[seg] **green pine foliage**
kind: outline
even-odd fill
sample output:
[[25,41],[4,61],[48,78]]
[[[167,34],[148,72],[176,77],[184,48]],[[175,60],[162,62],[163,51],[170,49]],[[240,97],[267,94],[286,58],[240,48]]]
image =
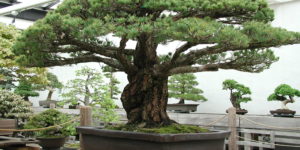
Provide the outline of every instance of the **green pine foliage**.
[[273,93],[268,97],[268,101],[282,101],[295,97],[300,97],[300,91],[291,87],[291,86],[286,84],[283,84],[279,85],[279,86],[275,88],[274,93]]
[[18,64],[16,61],[19,57],[13,53],[12,48],[17,39],[20,35],[20,31],[13,26],[10,25],[8,26],[4,24],[0,23],[0,89],[6,89],[10,90],[15,87],[15,83],[21,80],[26,80],[32,83],[43,83],[45,80],[44,76],[45,70],[46,69],[38,68],[27,68]]
[[110,98],[114,100],[118,100],[119,98],[117,97],[121,92],[118,87],[118,86],[120,83],[117,78],[116,78],[114,74],[117,71],[113,68],[108,66],[105,66],[101,69],[103,69],[104,75],[105,77],[109,79],[109,83],[108,83],[110,95]]
[[[69,115],[63,113],[57,110],[53,109],[49,109],[47,110],[42,112],[31,117],[29,121],[25,124],[24,128],[27,129],[32,129],[43,128],[52,126],[56,125],[60,125],[69,121],[72,120],[73,117]],[[34,132],[34,135],[38,137],[65,137],[76,134],[76,129],[74,128],[80,124],[77,122],[69,122],[71,123],[67,124],[54,128],[47,129]]]
[[251,97],[248,96],[246,96],[251,94],[251,92],[250,88],[245,86],[246,85],[241,84],[234,80],[228,79],[223,82],[223,89],[225,90],[229,90],[230,92],[230,99],[233,106],[240,109],[240,103],[245,103],[249,101],[251,101]]
[[74,105],[82,103],[83,104],[88,106],[89,105],[93,105],[96,103],[101,101],[105,92],[105,84],[103,79],[103,75],[98,71],[89,67],[85,66],[78,70],[76,70],[76,78],[67,82],[67,83],[63,88],[62,96],[64,100],[60,102],[61,105],[68,104]]
[[180,74],[171,76],[168,83],[169,97],[174,98],[181,100],[180,104],[181,103],[184,103],[184,100],[201,101],[207,101],[207,99],[202,95],[203,93],[204,92],[200,89],[196,87],[199,83],[197,82],[196,77],[194,74],[190,74]]
[[14,93],[15,93],[23,97],[25,99],[23,100],[29,101],[29,97],[34,97],[39,96],[39,93],[34,91],[34,88],[32,87],[32,83],[29,82],[25,80],[23,80],[19,82],[19,84],[14,91]]
[[[112,33],[116,37],[126,37],[127,39],[136,40],[142,33],[152,35],[155,43],[164,44],[174,40],[185,41],[192,45],[203,44],[217,44],[210,53],[202,52],[183,54],[188,58],[194,57],[187,64],[193,64],[197,63],[203,65],[221,63],[226,58],[228,65],[219,67],[223,69],[235,69],[250,72],[259,72],[267,68],[278,59],[267,47],[279,46],[288,44],[299,43],[300,39],[300,33],[290,32],[284,29],[271,27],[268,23],[274,19],[274,14],[272,9],[268,8],[268,3],[264,0],[164,0],[149,0],[145,1],[133,0],[100,1],[96,0],[83,1],[77,0],[65,0],[57,9],[49,13],[45,18],[38,21],[23,33],[14,47],[14,52],[22,57],[18,61],[25,65],[34,66],[47,66],[64,65],[85,62],[103,62],[120,70],[120,66],[116,65],[113,61],[108,62],[103,59],[99,59],[92,53],[101,55],[112,58],[116,58],[114,54],[110,55],[110,53],[94,51],[95,47],[108,48],[115,47],[109,39],[105,38],[100,38]],[[230,51],[235,51],[233,57],[228,58],[222,53],[230,53]],[[89,59],[84,59],[79,56],[94,56]],[[70,54],[67,58],[58,53],[65,53]],[[76,61],[71,61],[68,57],[72,57]]]
[[95,107],[93,107],[93,118],[101,121],[106,125],[110,124],[108,123],[118,122],[120,118],[120,117],[115,110],[117,106],[114,101],[111,97],[109,90],[107,88],[107,91],[104,95],[102,100],[95,103]]
[[50,72],[47,72],[46,77],[47,75],[47,82],[46,82],[42,84],[38,84],[34,85],[34,87],[35,89],[45,91],[43,90],[48,90],[48,93],[47,100],[51,100],[52,95],[53,93],[56,89],[61,90],[63,86],[63,85],[58,79],[56,75]]

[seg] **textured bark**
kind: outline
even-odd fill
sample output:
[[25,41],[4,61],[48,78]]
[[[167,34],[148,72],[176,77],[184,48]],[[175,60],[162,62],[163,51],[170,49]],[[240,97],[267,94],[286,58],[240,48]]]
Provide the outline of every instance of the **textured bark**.
[[235,107],[237,109],[241,109],[241,107],[239,103],[237,103],[237,98],[232,92],[231,90],[230,96],[230,100],[234,108]]
[[286,105],[289,103],[293,103],[296,101],[292,98],[294,97],[289,96],[290,99],[286,99],[282,101],[282,109],[289,109]]
[[26,101],[29,101],[29,96],[24,96],[24,98],[22,98]]
[[85,89],[84,104],[85,106],[89,106],[90,104],[90,91],[88,85],[88,83],[90,79],[90,75],[88,75],[85,81]]
[[182,97],[178,103],[179,104],[185,104],[185,101]]
[[153,127],[158,126],[169,125],[173,123],[173,121],[169,119],[166,110],[168,99],[167,77],[163,78],[153,76],[153,75],[148,72],[141,72],[133,76],[130,76],[129,84],[125,87],[121,98],[124,108],[127,112],[128,124],[137,124],[144,127]]
[[168,88],[167,86],[168,78],[167,74],[162,73],[158,74],[159,71],[154,68],[158,64],[158,60],[156,51],[157,45],[154,41],[153,37],[144,33],[138,37],[138,42],[135,50],[133,65],[139,70],[132,73],[127,74],[129,83],[124,89],[121,98],[122,103],[125,110],[127,112],[128,124],[133,124],[138,125],[141,127],[152,127],[168,125],[172,124],[174,121],[170,120],[167,114],[166,110],[168,99]]
[[54,91],[53,90],[49,90],[47,97],[46,101],[47,100],[51,100],[52,96]]

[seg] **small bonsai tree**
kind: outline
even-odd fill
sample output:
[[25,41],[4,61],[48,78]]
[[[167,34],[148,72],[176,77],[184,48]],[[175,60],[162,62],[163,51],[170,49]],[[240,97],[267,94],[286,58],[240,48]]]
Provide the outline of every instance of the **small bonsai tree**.
[[62,93],[62,97],[65,99],[60,103],[63,104],[70,104],[74,105],[80,103],[82,103],[87,106],[88,105],[93,105],[102,100],[103,98],[101,97],[105,91],[104,87],[105,85],[103,79],[103,75],[99,72],[94,69],[92,69],[88,67],[84,67],[79,70],[76,71],[76,74],[77,78],[69,81],[68,80],[67,84],[64,88],[64,92]]
[[103,69],[103,72],[105,72],[105,77],[109,79],[109,85],[108,83],[109,88],[110,96],[111,99],[115,100],[119,99],[117,97],[117,94],[118,96],[121,92],[118,87],[117,85],[120,84],[120,83],[114,75],[114,73],[117,71],[113,68],[108,66],[105,66],[101,69]]
[[[34,116],[25,124],[24,128],[29,129],[43,128],[51,126],[58,125],[65,123],[71,119],[72,117],[57,110],[53,109],[49,109],[45,111]],[[67,124],[56,128],[53,128],[39,131],[33,133],[38,137],[65,137],[70,135],[74,135],[75,130],[75,126],[79,123],[74,122],[74,123]]]
[[34,97],[39,96],[39,93],[34,91],[32,85],[33,84],[25,80],[22,80],[16,88],[14,92],[15,93],[23,97],[24,100],[29,101],[29,97]]
[[58,89],[60,90],[63,86],[63,85],[58,79],[56,75],[50,72],[47,72],[47,82],[45,84],[41,84],[35,85],[35,88],[41,90],[48,90],[48,94],[46,100],[51,100],[52,98],[52,96],[55,90]]
[[104,93],[103,100],[99,101],[94,105],[99,106],[101,107],[93,107],[93,118],[95,118],[100,120],[105,124],[103,125],[107,125],[112,122],[116,122],[118,121],[120,117],[116,112],[115,110],[117,106],[114,102],[115,101],[111,98],[111,94],[109,90],[108,89],[106,93]]
[[251,98],[246,96],[247,95],[251,94],[250,88],[238,83],[237,81],[233,80],[225,80],[223,83],[223,89],[226,90],[230,90],[230,100],[233,106],[234,107],[238,110],[241,110],[241,106],[239,105],[243,102],[247,103],[245,102],[251,101]]
[[185,100],[200,101],[207,101],[207,99],[202,95],[203,91],[200,89],[196,87],[199,83],[197,82],[195,74],[188,73],[184,74],[172,75],[168,82],[169,96],[170,97],[180,99],[179,104],[184,104],[185,102]]
[[4,118],[19,119],[25,119],[29,118],[32,114],[33,112],[30,106],[32,105],[28,102],[24,101],[22,97],[9,91],[5,90],[0,90],[0,118]]
[[295,89],[290,86],[286,84],[282,84],[277,87],[276,88],[272,94],[268,97],[268,101],[281,101],[282,103],[282,109],[284,109],[289,110],[289,109],[286,105],[289,103],[293,103],[295,102],[294,97],[300,97],[300,91],[296,89]]

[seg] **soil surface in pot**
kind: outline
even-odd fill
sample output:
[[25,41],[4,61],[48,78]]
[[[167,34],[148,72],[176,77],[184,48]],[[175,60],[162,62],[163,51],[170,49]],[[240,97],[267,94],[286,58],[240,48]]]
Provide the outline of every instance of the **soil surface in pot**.
[[[249,112],[245,109],[236,109],[236,114],[240,115],[244,115]],[[226,113],[228,113],[228,110],[226,110]]]

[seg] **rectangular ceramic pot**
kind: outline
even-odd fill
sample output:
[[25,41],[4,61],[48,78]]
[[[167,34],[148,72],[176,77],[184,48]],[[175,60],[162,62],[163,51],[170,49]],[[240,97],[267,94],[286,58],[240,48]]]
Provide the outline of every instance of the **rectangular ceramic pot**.
[[199,104],[168,104],[167,106],[167,110],[172,111],[183,113],[188,113],[197,111],[197,108]]
[[142,133],[122,131],[109,130],[93,127],[78,127],[77,130],[82,136],[82,140],[83,146],[85,150],[223,150],[225,138],[229,136],[230,132],[228,131],[223,131],[204,133],[180,134],[158,134]]
[[[14,119],[0,119],[0,129],[16,129],[16,120]],[[0,131],[0,136],[3,135],[7,135],[9,136],[13,134],[13,132],[4,131]]]

